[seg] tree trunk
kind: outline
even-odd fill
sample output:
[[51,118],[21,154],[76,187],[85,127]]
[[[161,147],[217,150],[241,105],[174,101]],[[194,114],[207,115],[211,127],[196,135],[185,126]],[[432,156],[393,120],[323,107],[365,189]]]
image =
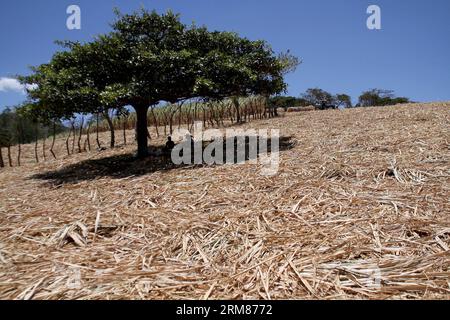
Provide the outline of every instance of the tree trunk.
[[159,135],[158,122],[156,116],[155,116],[153,107],[151,107],[151,112],[154,120],[156,132],[157,137],[159,138],[160,134]]
[[39,132],[38,129],[38,125],[36,122],[35,129],[35,159],[36,163],[39,163],[38,150],[38,136]]
[[74,151],[75,145],[76,134],[75,123],[75,119],[72,123],[72,129],[71,129],[73,133],[72,146],[71,152],[73,155]]
[[21,165],[21,160],[20,162],[22,155],[22,145],[19,141],[19,144],[17,146],[18,151],[17,154],[17,166],[20,167]]
[[194,107],[194,123],[197,119],[197,115],[198,117],[197,112],[198,103],[196,100]]
[[0,146],[0,168],[3,168],[4,166],[3,156],[2,152],[2,148]]
[[71,134],[71,130],[69,130],[69,133],[66,139],[66,148],[67,154],[69,157],[70,153],[69,145],[69,141]]
[[11,147],[9,144],[7,147],[7,152],[9,167],[13,167],[11,153]]
[[136,119],[137,117],[136,126],[136,137],[138,148],[137,153],[137,157],[141,159],[148,156],[148,140],[147,119],[148,105],[142,104],[133,106],[136,112]]
[[90,135],[90,133],[91,123],[89,122],[87,130],[86,134],[87,133],[86,141],[87,141],[88,150],[91,151]]
[[56,124],[57,123],[53,122],[53,133],[52,142],[50,150],[51,153],[54,158],[55,160],[56,158],[56,156],[53,150],[54,144],[55,146],[56,132]]
[[164,136],[167,136],[167,125],[168,121],[167,123],[167,117],[165,112],[164,114]]
[[126,128],[127,118],[125,117],[123,117],[123,135],[124,145],[127,145],[126,134]]
[[104,115],[104,116],[108,124],[110,131],[110,147],[113,148],[115,147],[115,138],[114,125],[110,116],[108,110],[102,114]]
[[96,118],[96,140],[98,148],[99,149],[101,149],[101,145],[99,139],[99,113],[97,113]]
[[202,117],[203,123],[203,128],[206,128],[206,113],[205,108],[206,107],[202,106],[202,115],[203,119]]
[[247,122],[248,108],[247,103],[245,103],[244,110],[243,109],[244,115],[244,122]]
[[236,97],[232,99],[233,101],[234,107],[235,105],[236,115],[236,123],[241,123],[241,117],[240,112],[239,99]]
[[198,102],[196,101],[194,105],[193,116],[190,129],[189,130],[189,131],[193,130],[193,129],[195,126],[195,122],[197,119],[197,112]]
[[231,123],[235,122],[234,121],[234,119],[232,110],[232,106],[231,103],[228,107],[229,118],[230,118]]
[[22,124],[19,117],[19,123],[17,128],[18,140],[18,146],[17,163],[19,167],[21,164],[21,143],[23,140],[23,129]]
[[78,153],[82,153],[81,142],[82,137],[82,133],[84,122],[84,117],[82,117],[80,125],[79,135],[77,145],[78,143]]
[[46,161],[46,142],[47,132],[48,134],[47,129],[45,129],[43,138],[42,153],[44,161]]
[[176,113],[171,113],[169,119],[169,134],[172,135],[173,133],[173,118],[175,114]]

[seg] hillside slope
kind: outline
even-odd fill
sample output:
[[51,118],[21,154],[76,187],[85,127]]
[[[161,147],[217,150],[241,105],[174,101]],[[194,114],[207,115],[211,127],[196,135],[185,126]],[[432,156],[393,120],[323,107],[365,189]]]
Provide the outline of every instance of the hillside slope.
[[[248,164],[238,165],[173,167],[158,159],[133,161],[134,144],[100,152],[83,153],[51,161],[0,170],[0,299],[41,299],[172,299],[183,298],[272,299],[401,298],[408,299],[437,298],[450,299],[450,254],[450,102],[419,105],[293,113],[280,118],[249,123],[241,128],[278,128],[290,144],[280,152],[280,168],[276,175],[268,177],[259,174],[260,165]],[[61,156],[65,147],[62,137],[58,143]],[[33,144],[25,147],[32,160]],[[152,143],[163,144],[163,137]]]

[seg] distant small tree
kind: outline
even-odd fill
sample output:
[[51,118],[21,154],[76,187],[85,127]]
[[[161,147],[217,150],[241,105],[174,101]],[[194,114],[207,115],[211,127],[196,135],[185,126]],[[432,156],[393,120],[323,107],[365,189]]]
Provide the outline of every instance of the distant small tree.
[[[15,110],[17,115],[18,141],[19,145],[27,142],[26,134],[30,131],[32,134],[35,145],[35,158],[37,164],[39,162],[38,149],[37,151],[38,145],[40,128],[39,127],[39,118],[38,114],[33,111],[33,104],[23,104]],[[20,151],[19,153],[19,164],[20,162]]]
[[274,96],[269,99],[269,102],[273,107],[278,108],[282,108],[286,109],[292,107],[297,107],[308,106],[309,102],[306,100],[302,98],[298,98],[290,96]]
[[346,108],[352,108],[352,103],[351,98],[349,95],[345,94],[338,94],[335,96],[335,100],[338,108],[339,107],[343,106]]
[[11,146],[14,144],[15,136],[15,121],[16,116],[15,114],[10,107],[6,107],[0,114],[0,146],[5,149],[8,145]]
[[358,105],[362,107],[377,106],[384,106],[393,105],[401,103],[408,103],[411,101],[405,97],[395,97],[394,91],[390,90],[376,89],[372,89],[362,93],[359,98]]
[[2,149],[5,148],[7,149],[7,153],[9,166],[12,166],[12,162],[10,149],[14,142],[13,129],[12,127],[13,123],[13,116],[14,116],[9,108],[6,108],[0,115],[0,167],[4,167],[5,163],[3,157]]
[[128,109],[124,107],[123,107],[116,109],[116,115],[118,119],[122,121],[123,138],[124,144],[125,145],[127,144],[126,135],[127,125],[127,121],[130,115],[130,113]]
[[323,105],[335,105],[336,101],[335,102],[335,97],[330,93],[326,91],[319,88],[311,88],[307,90],[306,91],[301,97],[306,100],[309,104],[314,106],[319,107]]
[[412,103],[410,99],[406,97],[396,97],[392,99],[391,98],[391,103],[392,105],[401,104]]

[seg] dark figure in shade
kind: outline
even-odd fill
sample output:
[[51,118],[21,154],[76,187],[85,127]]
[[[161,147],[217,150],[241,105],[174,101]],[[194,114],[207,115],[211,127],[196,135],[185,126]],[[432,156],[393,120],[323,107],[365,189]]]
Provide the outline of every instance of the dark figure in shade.
[[169,136],[166,143],[164,148],[163,151],[164,155],[170,157],[172,151],[175,146],[175,144],[172,140],[171,136]]

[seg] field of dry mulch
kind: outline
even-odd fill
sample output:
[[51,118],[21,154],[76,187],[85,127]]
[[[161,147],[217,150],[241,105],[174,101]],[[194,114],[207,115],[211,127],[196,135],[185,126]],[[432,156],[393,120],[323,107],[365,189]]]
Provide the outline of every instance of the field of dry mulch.
[[[280,128],[282,137],[290,141],[281,148],[279,172],[273,176],[262,176],[256,164],[176,167],[158,159],[135,161],[132,156],[135,145],[121,146],[115,150],[95,151],[64,157],[64,137],[59,140],[58,159],[0,170],[0,299],[363,299],[450,299],[450,102],[419,105],[291,113],[277,119],[253,121],[241,128]],[[23,148],[32,160],[33,145]],[[163,144],[163,137],[151,143]]]

